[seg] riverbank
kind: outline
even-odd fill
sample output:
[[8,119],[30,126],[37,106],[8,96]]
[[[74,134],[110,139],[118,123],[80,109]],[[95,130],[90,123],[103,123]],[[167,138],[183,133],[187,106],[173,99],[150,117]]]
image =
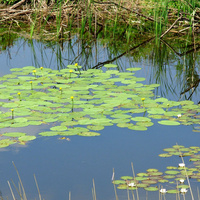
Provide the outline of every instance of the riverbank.
[[87,1],[83,0],[75,1],[60,1],[55,2],[51,0],[47,1],[38,0],[29,2],[25,0],[18,1],[4,0],[4,4],[1,4],[0,9],[0,24],[2,28],[1,34],[6,31],[8,32],[14,30],[18,32],[24,31],[31,38],[35,37],[39,38],[42,37],[48,40],[57,39],[70,38],[73,32],[79,33],[81,37],[89,37],[96,38],[100,36],[103,37],[109,35],[110,38],[121,37],[125,39],[128,43],[133,37],[144,36],[147,38],[154,36],[158,38],[162,38],[168,36],[175,36],[190,35],[195,40],[196,35],[200,32],[200,5],[198,1],[187,1],[183,2],[179,0],[174,2],[167,0],[157,2],[155,1],[127,1]]

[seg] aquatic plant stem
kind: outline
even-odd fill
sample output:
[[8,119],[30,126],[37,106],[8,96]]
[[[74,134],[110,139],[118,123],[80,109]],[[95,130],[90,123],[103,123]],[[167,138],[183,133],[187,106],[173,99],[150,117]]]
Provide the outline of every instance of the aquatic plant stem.
[[[179,148],[179,151],[182,162],[183,164],[184,162],[184,168],[187,180],[190,191],[192,200],[194,200],[193,194],[190,183],[189,179],[185,165],[185,163],[181,152]],[[177,142],[176,144],[178,145]]]
[[130,200],[129,194],[129,190],[127,185],[127,194],[128,200]]
[[96,196],[95,183],[93,178],[93,190],[92,188],[93,194],[93,200],[96,200]]
[[199,190],[198,186],[197,188],[198,200],[200,200]]
[[[69,78],[70,79],[71,78],[71,74],[73,71],[74,70],[69,70],[70,73]],[[77,62],[75,65],[76,67]]]
[[31,86],[31,90],[33,90],[33,85],[31,80],[30,82]]
[[[113,184],[114,188],[115,196],[116,200],[118,200],[118,197],[116,188],[115,184]],[[112,181],[116,180],[115,179],[115,172],[113,167],[113,170]]]
[[13,200],[17,200],[16,199],[13,192],[12,188],[9,181],[7,181],[8,184],[13,198]]
[[62,96],[62,87],[60,87],[59,90]]
[[32,71],[36,79],[36,70],[34,70]]
[[[134,179],[135,179],[135,174],[133,164],[131,161],[131,165]],[[139,197],[137,185],[136,183],[136,190],[137,200],[139,200]]]
[[18,171],[13,161],[12,160],[13,166],[14,166],[18,176],[18,178],[20,182],[20,184],[22,188],[24,199],[24,200],[28,200],[27,199],[23,185]]
[[21,95],[20,97],[21,93],[19,92],[18,91],[18,95],[20,102],[21,100]]
[[34,178],[38,192],[39,198],[39,200],[42,200],[39,188],[36,178],[35,174],[34,173]]
[[11,109],[11,118],[14,119],[14,109]]
[[74,103],[74,97],[73,96],[69,97],[71,98],[72,104],[72,109],[71,109],[73,113]]

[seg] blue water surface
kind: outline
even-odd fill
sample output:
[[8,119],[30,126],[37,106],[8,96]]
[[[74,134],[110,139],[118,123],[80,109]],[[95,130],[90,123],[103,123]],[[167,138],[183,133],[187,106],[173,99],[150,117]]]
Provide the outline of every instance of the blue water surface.
[[[125,128],[119,128],[116,126],[105,127],[105,129],[98,132],[102,135],[98,137],[88,137],[74,136],[70,137],[70,141],[60,140],[56,137],[40,137],[35,140],[28,143],[24,146],[14,145],[4,149],[0,149],[0,153],[1,157],[0,162],[0,190],[4,198],[12,199],[11,193],[8,186],[7,181],[10,182],[14,192],[15,190],[12,184],[12,179],[17,186],[19,182],[16,171],[12,163],[14,162],[18,170],[26,192],[28,199],[39,199],[37,190],[33,175],[36,176],[42,198],[49,200],[60,200],[69,199],[69,192],[71,192],[71,200],[84,200],[92,199],[93,178],[95,183],[97,199],[108,200],[115,200],[115,195],[113,185],[111,180],[114,168],[115,174],[115,179],[120,179],[120,177],[125,175],[132,176],[131,162],[133,164],[135,173],[144,172],[150,168],[156,168],[164,172],[167,166],[176,166],[182,162],[180,157],[161,158],[157,155],[163,153],[162,149],[170,147],[176,144],[183,145],[187,147],[194,146],[200,146],[200,133],[193,132],[193,126],[164,126],[159,124],[154,120],[155,124],[146,131],[136,131]],[[12,47],[0,54],[0,75],[2,76],[10,72],[11,67],[38,66],[50,67],[56,69],[61,67],[55,54],[59,51],[46,48],[40,43],[33,40],[35,47],[34,51],[30,44],[21,39]],[[152,72],[153,69],[148,59],[143,59],[138,62],[134,62],[127,57],[123,57],[120,61],[124,67],[134,66],[143,68],[134,75],[140,77],[144,77],[147,79],[142,83],[147,84],[154,83],[151,78],[155,75]],[[180,90],[175,78],[171,84],[176,90],[176,94],[162,88],[158,90],[155,96],[162,96],[162,93],[167,94],[170,100],[178,100],[180,96]],[[98,48],[98,60],[91,61],[90,65],[93,66],[98,62],[102,62],[107,59],[106,49],[99,45]],[[75,53],[70,53],[67,49],[60,53],[63,54],[63,61],[64,65],[73,63]],[[30,127],[23,129],[36,136],[41,130],[45,130],[45,127]],[[118,190],[119,200],[127,199],[127,192]],[[158,199],[158,192],[148,192],[148,199]],[[138,191],[141,199],[146,198],[146,192],[142,189]],[[172,74],[176,77],[176,72],[173,66],[168,66]],[[197,195],[196,188],[200,184],[193,181],[194,189],[194,194]],[[192,164],[186,160],[187,166]],[[175,199],[175,196],[170,197],[167,199]],[[78,47],[74,48],[78,53]],[[199,100],[197,95],[195,101]]]

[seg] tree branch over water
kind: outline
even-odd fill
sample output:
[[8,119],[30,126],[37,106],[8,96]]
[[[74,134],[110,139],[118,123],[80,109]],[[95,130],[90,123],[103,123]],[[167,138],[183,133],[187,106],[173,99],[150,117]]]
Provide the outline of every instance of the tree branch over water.
[[96,65],[93,67],[92,66],[93,70],[95,68],[99,68],[106,64],[112,63],[113,62],[125,55],[129,53],[134,50],[135,50],[140,47],[148,43],[154,39],[156,38],[154,37],[151,38],[143,42],[136,46],[131,48],[123,53],[113,58],[113,59],[102,62],[100,62]]

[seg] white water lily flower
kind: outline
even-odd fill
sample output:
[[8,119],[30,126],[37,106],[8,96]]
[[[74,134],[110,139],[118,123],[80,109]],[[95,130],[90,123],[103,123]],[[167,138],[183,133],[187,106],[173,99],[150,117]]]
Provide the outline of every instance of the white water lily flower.
[[183,115],[180,114],[178,114],[177,117],[179,118]]
[[185,188],[181,188],[180,192],[181,194],[185,194],[188,190]]
[[129,183],[128,186],[133,187],[137,185],[133,182],[131,183]]
[[179,167],[185,167],[185,164],[183,163],[179,163]]
[[168,191],[166,189],[162,188],[161,190],[160,188],[160,193],[164,194]]
[[179,180],[180,184],[183,184],[185,180],[183,179],[181,179]]

